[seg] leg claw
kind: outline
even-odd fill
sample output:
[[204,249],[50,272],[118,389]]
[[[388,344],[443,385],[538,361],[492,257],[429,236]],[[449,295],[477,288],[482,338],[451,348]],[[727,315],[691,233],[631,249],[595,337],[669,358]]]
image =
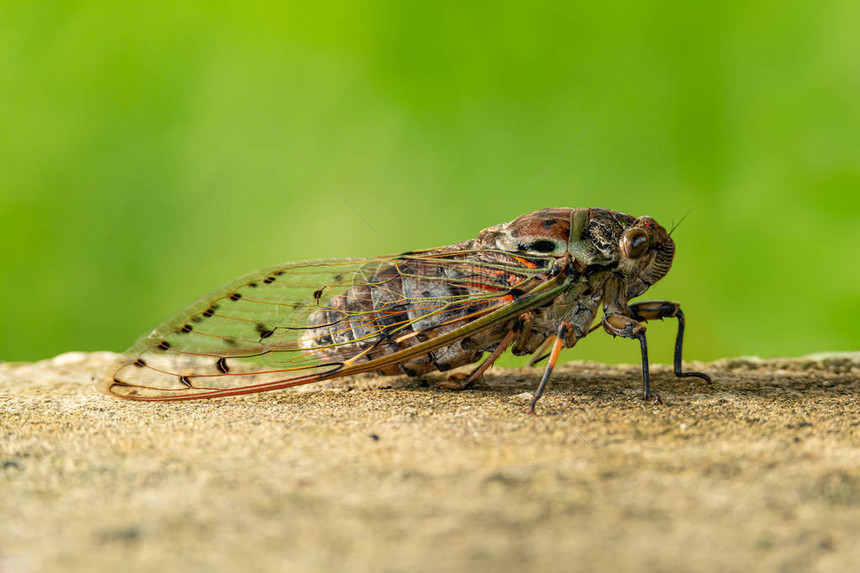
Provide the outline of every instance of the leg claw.
[[699,378],[705,381],[706,383],[711,384],[712,382],[711,378],[707,374],[696,372],[683,372],[675,375],[680,378],[693,377]]

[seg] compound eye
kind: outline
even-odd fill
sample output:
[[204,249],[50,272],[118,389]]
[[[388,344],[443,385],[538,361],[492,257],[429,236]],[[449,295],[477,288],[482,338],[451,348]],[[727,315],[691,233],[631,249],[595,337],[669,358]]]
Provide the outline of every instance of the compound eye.
[[648,235],[643,229],[635,228],[626,232],[623,236],[621,242],[621,246],[625,256],[630,259],[636,259],[641,257],[647,253],[650,249]]

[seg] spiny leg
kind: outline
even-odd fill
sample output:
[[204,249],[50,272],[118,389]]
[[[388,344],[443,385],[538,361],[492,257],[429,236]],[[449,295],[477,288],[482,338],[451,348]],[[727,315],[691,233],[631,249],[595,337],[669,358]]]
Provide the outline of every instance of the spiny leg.
[[559,324],[559,329],[552,344],[552,349],[549,356],[549,360],[539,385],[530,404],[528,412],[535,415],[535,407],[537,402],[541,397],[547,384],[564,344],[566,332],[572,327],[571,322],[563,321]]
[[650,390],[650,375],[646,336],[646,327],[641,323],[629,317],[618,314],[608,314],[604,315],[602,323],[605,330],[610,334],[614,336],[621,336],[627,338],[634,338],[640,340],[643,381],[643,399],[648,399],[653,398],[655,403],[662,403],[660,396],[656,394],[652,394]]
[[449,389],[462,390],[471,387],[483,374],[486,370],[490,368],[493,364],[504,352],[513,341],[515,337],[519,334],[520,329],[516,326],[509,331],[492,352],[481,364],[464,379],[460,379],[455,375],[449,376],[448,379],[439,384],[440,387]]
[[685,327],[685,320],[684,315],[678,303],[667,301],[643,301],[629,306],[635,318],[640,321],[644,321],[674,317],[678,319],[678,325],[674,353],[674,373],[676,377],[696,377],[704,380],[710,384],[712,379],[706,374],[697,372],[682,372],[682,356],[683,338]]

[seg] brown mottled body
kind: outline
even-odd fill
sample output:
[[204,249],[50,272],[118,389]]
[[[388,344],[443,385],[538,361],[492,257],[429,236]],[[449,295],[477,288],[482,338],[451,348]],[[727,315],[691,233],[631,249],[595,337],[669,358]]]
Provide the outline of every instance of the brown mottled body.
[[103,387],[114,394],[133,399],[165,400],[223,396],[291,386],[358,372],[417,375],[434,370],[444,371],[490,357],[462,383],[448,382],[448,386],[465,387],[474,382],[507,347],[516,355],[540,353],[552,343],[551,358],[535,398],[539,398],[561,348],[569,348],[589,333],[602,305],[604,329],[612,335],[639,339],[642,348],[644,397],[650,396],[644,320],[667,317],[680,319],[675,356],[676,375],[708,378],[702,374],[681,372],[681,349],[684,321],[679,305],[664,301],[627,304],[668,273],[676,247],[666,230],[649,217],[638,217],[600,208],[551,208],[527,214],[512,221],[482,230],[475,239],[440,248],[375,259],[325,261],[284,265],[240,278],[178,314],[133,347]]

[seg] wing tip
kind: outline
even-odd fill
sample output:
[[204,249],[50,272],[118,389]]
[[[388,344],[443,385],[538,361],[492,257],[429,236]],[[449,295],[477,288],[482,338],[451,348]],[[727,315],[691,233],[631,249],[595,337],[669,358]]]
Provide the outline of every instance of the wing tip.
[[113,361],[110,365],[93,383],[94,388],[100,393],[117,398],[133,399],[131,392],[126,394],[116,391],[119,388],[133,388],[133,385],[123,381],[119,376],[119,371],[125,366],[134,363],[127,353],[121,355]]

